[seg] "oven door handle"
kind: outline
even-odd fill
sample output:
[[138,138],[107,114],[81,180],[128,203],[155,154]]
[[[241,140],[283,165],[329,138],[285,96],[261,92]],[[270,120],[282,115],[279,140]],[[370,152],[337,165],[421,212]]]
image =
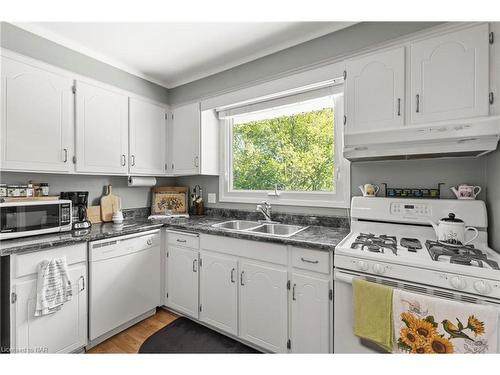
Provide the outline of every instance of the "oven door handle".
[[355,277],[352,275],[343,273],[339,271],[336,271],[334,274],[334,280],[337,281],[337,280],[343,282],[350,284],[352,284]]

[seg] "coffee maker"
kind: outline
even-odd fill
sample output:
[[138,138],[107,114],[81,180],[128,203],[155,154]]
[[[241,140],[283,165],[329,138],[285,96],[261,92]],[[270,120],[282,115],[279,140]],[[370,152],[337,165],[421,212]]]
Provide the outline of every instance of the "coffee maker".
[[78,191],[76,192],[60,192],[60,198],[62,199],[71,200],[72,204],[72,214],[73,230],[77,230],[86,229],[91,227],[91,222],[87,219],[87,215],[88,197],[89,193],[84,191]]

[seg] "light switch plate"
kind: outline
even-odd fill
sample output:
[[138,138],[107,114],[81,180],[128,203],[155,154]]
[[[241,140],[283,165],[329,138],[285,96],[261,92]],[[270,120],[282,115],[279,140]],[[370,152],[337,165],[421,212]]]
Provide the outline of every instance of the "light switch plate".
[[216,193],[208,193],[208,203],[216,203]]

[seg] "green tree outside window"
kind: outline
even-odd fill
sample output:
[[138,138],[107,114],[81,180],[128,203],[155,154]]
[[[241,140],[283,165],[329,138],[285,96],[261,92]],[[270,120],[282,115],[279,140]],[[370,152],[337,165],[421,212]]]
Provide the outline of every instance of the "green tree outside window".
[[334,113],[333,108],[326,108],[321,110],[233,125],[233,139],[232,143],[233,159],[233,190],[273,190],[276,183],[280,190],[291,191],[335,191],[334,180]]

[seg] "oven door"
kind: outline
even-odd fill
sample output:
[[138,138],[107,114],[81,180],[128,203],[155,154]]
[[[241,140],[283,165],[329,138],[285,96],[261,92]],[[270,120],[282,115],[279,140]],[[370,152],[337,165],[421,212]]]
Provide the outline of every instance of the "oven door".
[[[370,282],[374,282],[406,290],[413,293],[418,293],[420,289],[426,290],[428,294],[432,294],[436,297],[444,294],[453,296],[453,300],[462,300],[468,303],[487,303],[497,307],[499,312],[499,328],[500,326],[500,301],[496,303],[492,301],[480,300],[475,297],[463,294],[452,292],[448,290],[436,288],[380,277],[375,277],[354,272],[348,271],[343,271],[336,268],[334,271],[334,353],[384,353],[385,351],[369,341],[364,340],[354,335],[353,330],[354,325],[352,304],[353,298],[352,282],[356,278],[363,278]],[[497,347],[500,351],[500,335],[499,333]]]
[[14,203],[5,203],[0,205],[0,238],[5,239],[56,232],[60,231],[62,226],[70,224],[71,222],[70,214],[71,204],[58,202],[36,202]]

